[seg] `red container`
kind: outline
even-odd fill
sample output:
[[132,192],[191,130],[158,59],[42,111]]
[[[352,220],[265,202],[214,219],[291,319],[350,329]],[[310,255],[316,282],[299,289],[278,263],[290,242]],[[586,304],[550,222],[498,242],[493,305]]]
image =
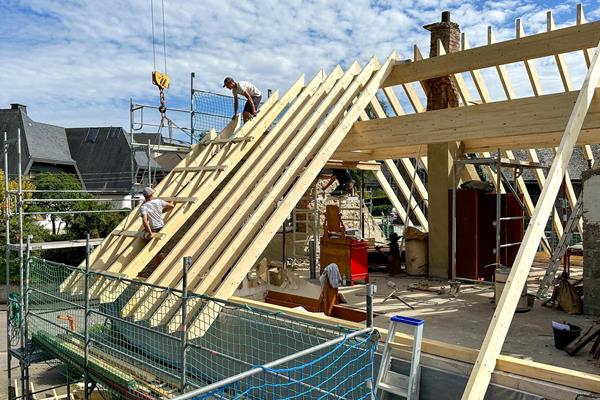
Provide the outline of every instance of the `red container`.
[[353,284],[358,280],[368,282],[368,259],[367,254],[368,242],[362,239],[362,241],[344,238],[321,238],[320,245],[320,262],[321,272],[325,267],[331,263],[335,263],[338,265],[340,272],[346,279],[348,283]]

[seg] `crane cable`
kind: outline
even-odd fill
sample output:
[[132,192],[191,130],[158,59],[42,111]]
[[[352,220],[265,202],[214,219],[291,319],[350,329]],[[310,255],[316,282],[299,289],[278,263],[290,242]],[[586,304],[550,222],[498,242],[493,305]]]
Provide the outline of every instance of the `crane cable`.
[[152,73],[152,81],[159,89],[159,93],[160,105],[158,109],[161,116],[161,120],[159,130],[165,125],[165,120],[169,125],[173,125],[173,123],[166,115],[167,110],[164,90],[169,87],[170,79],[167,73],[166,41],[165,19],[164,0],[161,0],[162,18],[163,44],[164,68],[164,74],[156,69],[156,44],[154,14],[154,1],[151,0],[152,39],[153,59],[153,63],[154,69]]

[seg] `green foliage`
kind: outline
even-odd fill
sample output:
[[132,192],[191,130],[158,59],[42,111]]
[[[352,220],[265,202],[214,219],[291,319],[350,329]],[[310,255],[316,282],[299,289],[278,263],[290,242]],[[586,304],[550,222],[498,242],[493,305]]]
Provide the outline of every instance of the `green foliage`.
[[389,215],[391,211],[392,207],[393,208],[391,204],[382,204],[380,205],[374,205],[372,209],[372,215],[374,216],[378,216]]
[[35,193],[34,199],[46,200],[46,201],[32,204],[30,208],[33,211],[47,212],[52,223],[52,232],[55,236],[57,232],[56,222],[59,217],[68,224],[69,216],[54,213],[76,210],[80,210],[83,202],[71,201],[58,201],[58,199],[80,199],[90,197],[80,192],[64,192],[70,190],[80,191],[82,188],[78,179],[74,174],[45,172],[36,175],[34,180],[37,190],[44,191]]
[[[31,242],[40,242],[47,241],[50,235],[48,231],[36,223],[30,218],[24,218],[23,223],[23,241],[26,241],[27,236],[31,235],[32,237]],[[1,244],[0,247],[0,270],[2,271],[0,277],[0,284],[5,284],[6,268],[5,252],[6,232],[3,225],[0,235]],[[18,254],[14,250],[10,256],[10,282],[14,283],[18,282],[19,276],[19,263]],[[10,239],[11,243],[19,243],[19,233],[18,218],[11,218],[10,223]]]
[[[110,203],[96,201],[88,194],[81,192],[82,188],[78,178],[73,174],[44,172],[34,176],[35,188],[45,192],[35,192],[33,198],[45,200],[44,202],[30,203],[29,211],[42,212],[49,216],[52,223],[52,234],[36,223],[34,219],[26,216],[24,220],[24,235],[34,235],[33,242],[79,239],[85,238],[85,233],[90,233],[90,238],[99,238],[107,236],[126,215],[122,213],[116,213],[64,214],[56,212],[81,211],[91,210],[95,211],[112,209]],[[41,256],[50,260],[72,265],[78,265],[85,257],[85,251],[82,247],[81,248],[65,249],[49,250],[42,252]],[[11,261],[11,275],[13,280],[18,277],[18,260],[13,254]],[[60,219],[65,225],[64,233],[58,234],[57,224]],[[15,235],[18,231],[18,225],[10,229]],[[17,243],[16,236],[12,235],[11,242]],[[4,267],[4,250],[0,257]],[[57,199],[67,199],[67,201],[58,201]],[[18,218],[13,218],[15,223]],[[2,243],[6,240],[2,237]]]
[[[69,239],[77,239],[84,238],[86,233],[90,233],[90,238],[99,238],[106,237],[119,223],[125,217],[127,213],[121,213],[112,212],[108,213],[78,214],[71,217],[67,226],[68,230],[67,234]],[[94,202],[86,202],[84,203],[93,206],[93,210],[107,210],[111,209],[111,204]]]

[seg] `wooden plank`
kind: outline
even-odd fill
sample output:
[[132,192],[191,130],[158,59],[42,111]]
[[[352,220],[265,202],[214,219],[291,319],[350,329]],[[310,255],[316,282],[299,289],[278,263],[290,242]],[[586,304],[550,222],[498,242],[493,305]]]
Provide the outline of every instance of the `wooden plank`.
[[[516,98],[509,75],[505,66],[506,65],[497,65],[496,68],[503,88],[506,96],[507,100],[511,100]],[[496,39],[492,27],[488,25],[488,46],[496,42]]]
[[[576,25],[579,25],[586,24],[586,20],[583,9],[583,5],[581,3],[577,3],[577,8]],[[589,48],[583,49],[583,53],[588,69],[591,63],[591,59],[593,58],[593,50]]]
[[[107,270],[116,259],[120,258],[125,260],[133,254],[137,254],[146,245],[146,241],[135,238],[119,237],[109,235],[96,251],[91,254],[89,259],[93,270]],[[169,174],[155,188],[156,192],[167,196],[179,194],[182,187],[192,187],[197,184],[199,179],[204,178],[202,174]],[[192,167],[205,164],[216,157],[228,152],[221,149],[211,149],[205,146],[193,145],[189,154],[178,163],[177,167]],[[142,230],[139,221],[139,204],[130,213],[116,228],[122,230]],[[60,291],[71,291],[75,293],[82,293],[82,277],[77,274],[73,274],[60,285]],[[278,96],[273,96],[261,106],[262,115],[247,124],[239,130],[238,134],[243,137],[252,125],[264,116],[276,102]],[[230,136],[238,126],[238,120],[233,120],[219,133],[225,137]],[[170,212],[174,214],[178,207]]]
[[[414,183],[419,196],[424,200],[424,204],[427,204],[428,194],[427,190],[425,186],[420,178],[416,173],[415,168],[409,158],[400,158],[400,162],[401,162],[407,174],[412,177],[416,177]],[[384,88],[383,90],[391,105],[394,112],[396,116],[400,116],[405,114],[399,102],[397,97],[391,88]],[[415,156],[415,160],[421,159],[420,155],[416,157]],[[418,111],[415,107],[415,112],[422,112]]]
[[519,250],[492,319],[473,369],[462,397],[463,400],[470,400],[483,399],[502,347],[521,293],[537,250],[537,245],[544,233],[544,228],[552,210],[557,195],[580,131],[587,113],[600,78],[600,65],[598,61],[600,53],[600,43],[597,43],[595,54],[566,127],[558,150],[549,173],[549,177],[541,194]]
[[410,63],[396,63],[388,79],[383,83],[382,87],[396,86],[404,83],[421,81],[476,69],[480,69],[527,60],[587,49],[594,48],[600,37],[600,21],[584,24],[506,41],[459,52],[451,53],[441,57],[436,57]]
[[407,213],[405,209],[400,202],[391,186],[382,171],[378,171],[374,174],[379,184],[394,207],[398,213],[399,218],[406,224],[408,224],[407,219]]
[[573,356],[580,350],[597,337],[600,336],[600,324],[596,324],[591,326],[582,334],[573,341],[566,346],[564,350],[570,355]]
[[[328,136],[324,144],[319,147],[319,152],[315,155],[299,177],[295,180],[294,185],[271,215],[258,234],[252,236],[249,245],[233,266],[227,277],[223,282],[218,284],[218,288],[213,294],[218,298],[228,298],[233,294],[243,277],[260,256],[267,244],[269,239],[275,234],[278,228],[301,198],[307,189],[312,183],[325,163],[331,156],[356,119],[375,95],[382,82],[390,72],[392,63],[397,57],[395,51],[372,77],[372,73],[375,69],[376,60],[372,59],[345,92],[341,99],[335,105],[319,130],[327,131],[335,125],[335,129]],[[196,288],[197,292],[204,293],[208,289],[215,286],[215,282],[220,282],[220,274],[215,274],[215,280],[204,279],[201,285]],[[355,96],[358,96],[357,100],[338,123],[339,115],[343,113]],[[194,320],[206,321],[206,316],[202,314]],[[226,272],[222,269],[213,268],[209,275],[214,272]],[[196,333],[203,335],[202,331]],[[209,310],[209,315],[213,315]]]
[[171,172],[189,172],[210,171],[218,171],[225,170],[226,166],[224,165],[215,165],[211,166],[207,166],[185,167],[177,167],[172,169]]
[[384,164],[390,173],[393,179],[400,191],[403,195],[406,201],[410,206],[411,211],[415,216],[419,224],[423,227],[425,231],[428,231],[429,227],[427,219],[420,208],[416,200],[414,195],[411,195],[410,189],[402,177],[398,169],[392,160],[383,160]]
[[[539,76],[536,69],[535,65],[531,59],[524,59],[524,63],[532,88],[534,96],[539,96],[543,94],[543,91],[539,80]],[[515,24],[516,33],[517,41],[525,36],[524,29],[520,18],[517,18]]]
[[[394,181],[407,202],[407,203],[414,214],[420,226],[421,226],[426,230],[428,230],[428,221],[423,212],[420,208],[413,193],[411,193],[411,189],[407,185],[394,162],[390,159],[382,161],[390,173]],[[387,117],[383,110],[373,107],[377,118],[385,118]],[[415,176],[415,182],[419,182],[423,190],[424,186],[418,176],[414,175],[410,175],[411,179]],[[368,120],[369,118],[364,112],[363,115],[362,120]],[[375,98],[369,103],[372,105],[378,102]],[[387,95],[392,98],[396,96],[392,93]],[[406,160],[408,164],[412,167],[410,160]],[[394,113],[400,110],[394,109]],[[414,173],[414,168],[412,168],[412,172]],[[410,221],[406,221],[406,223],[410,223]]]
[[178,203],[193,203],[197,201],[197,197],[159,197],[159,199],[169,202]]
[[359,162],[348,162],[340,160],[330,160],[326,163],[325,168],[338,169],[353,169],[367,171],[375,171],[380,170],[381,164],[377,162],[373,161]]
[[[115,229],[117,230],[113,230],[110,234],[115,236],[119,236],[137,238],[145,238],[145,236],[144,232],[137,231],[121,230]],[[154,234],[153,238],[160,239],[164,238],[164,234],[159,232]]]
[[[393,149],[416,145],[454,141],[464,141],[465,152],[475,152],[505,148],[512,149],[554,147],[560,139],[561,134],[560,127],[564,127],[569,115],[569,110],[575,102],[578,92],[567,92],[478,105],[470,107],[461,107],[430,111],[424,113],[367,121],[359,121],[355,123],[337,151],[350,153],[358,151],[370,151],[371,159],[396,158],[394,157],[378,157],[379,153],[390,153],[389,149]],[[582,139],[578,140],[579,144],[600,142],[600,88],[593,95],[593,101],[583,126]],[[507,120],[506,115],[512,116]]]
[[[141,239],[133,239],[143,243],[136,247],[132,246],[124,248],[108,268],[109,271],[123,273],[134,278],[154,256],[167,244],[168,240],[151,242]],[[263,105],[261,114],[238,130],[238,135],[247,136],[262,136],[262,132],[270,124],[301,89],[303,82],[302,76],[280,100],[277,92]],[[182,188],[176,195],[180,196],[193,196],[203,199],[207,198],[227,175],[227,173],[218,173],[216,174],[194,174],[195,178]],[[165,225],[161,231],[168,238],[173,236],[184,222],[188,220],[191,216],[203,202],[203,200],[196,203],[188,204],[184,206],[178,205],[165,216]],[[243,143],[225,151],[218,150],[207,162],[217,165],[236,165],[254,147],[255,143]],[[115,290],[123,290],[127,285],[120,285],[116,288],[111,288],[111,293],[104,293],[109,289],[100,282],[94,282],[91,287],[91,296],[95,297],[104,292],[103,301],[113,301],[120,293]],[[137,215],[135,219],[138,230],[143,231]],[[80,293],[83,289],[80,285],[74,293]],[[189,174],[174,174],[185,176]],[[168,179],[174,175],[169,174]]]
[[[568,68],[564,58],[564,54],[558,53],[554,55],[554,56],[564,89],[565,91],[569,91],[573,90],[573,87]],[[555,25],[553,17],[551,11],[547,11],[547,31],[549,32],[555,30]]]
[[[199,266],[206,268],[237,231],[241,222],[245,219],[244,204],[247,210],[253,209],[253,204],[262,199],[262,191],[266,191],[270,182],[277,174],[278,169],[283,168],[287,158],[292,156],[303,144],[302,137],[306,137],[318,122],[320,115],[326,112],[326,105],[319,104],[324,98],[335,99],[340,91],[357,71],[358,65],[354,64],[343,78],[343,72],[339,66],[323,81],[322,72],[310,88],[300,96],[306,96],[306,101],[295,102],[285,116],[265,138],[258,149],[252,153],[243,165],[244,169],[238,171],[221,191],[212,204],[197,220],[188,232],[193,232],[192,242],[181,241],[154,272],[147,281],[168,286],[175,286],[181,279],[180,271],[168,267],[180,261],[183,256],[191,256],[196,260],[190,271],[189,276],[199,279],[203,273]],[[148,318],[147,313],[136,313],[135,318]],[[145,307],[153,311],[153,305],[146,304]],[[252,196],[254,190],[257,194]]]
[[[377,59],[372,59],[358,76],[354,78],[360,69],[356,63],[344,76],[325,100],[318,106],[318,111],[311,115],[303,130],[303,135],[308,135],[310,139],[298,149],[288,146],[285,151],[292,153],[283,158],[279,158],[278,162],[284,162],[276,168],[272,163],[267,173],[275,175],[266,182],[264,178],[260,180],[260,185],[255,188],[261,192],[250,197],[261,199],[256,203],[257,206],[249,216],[244,218],[244,224],[241,230],[237,224],[227,225],[229,232],[222,227],[220,234],[235,234],[234,240],[223,249],[217,248],[214,239],[208,249],[200,258],[195,260],[191,268],[195,270],[194,276],[190,281],[190,285],[197,293],[212,293],[213,289],[220,281],[251,240],[264,234],[265,226],[271,227],[272,223],[265,222],[274,208],[279,204],[274,213],[281,213],[279,199],[286,193],[296,193],[288,187],[295,181],[297,186],[306,173],[306,160],[314,160],[315,154],[322,149],[322,144],[330,130],[330,125],[337,121],[353,99],[360,86],[359,82],[366,79],[378,66]],[[177,313],[175,313],[175,319],[169,323],[169,330],[173,330],[177,325]],[[243,275],[231,275],[235,269],[228,273],[236,279],[243,279]],[[216,307],[208,318],[209,326],[212,322]],[[264,239],[258,246],[266,246],[268,240]],[[244,217],[246,213],[237,211],[236,216]],[[252,267],[246,263],[237,269]],[[296,140],[301,136],[297,133]],[[331,109],[332,103],[336,106]],[[306,191],[304,187],[302,194]]]
[[232,137],[228,138],[217,138],[213,140],[212,140],[208,143],[215,144],[223,144],[238,143],[250,141],[254,140],[254,138],[252,137]]

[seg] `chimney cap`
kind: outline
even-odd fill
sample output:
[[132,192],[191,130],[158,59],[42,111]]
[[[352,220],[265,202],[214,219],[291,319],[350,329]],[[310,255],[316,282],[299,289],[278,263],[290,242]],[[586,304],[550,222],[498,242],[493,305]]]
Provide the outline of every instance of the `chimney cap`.
[[11,109],[14,110],[20,110],[24,112],[25,113],[27,113],[27,106],[23,104],[15,103],[11,103]]
[[451,20],[450,11],[446,11],[448,10],[444,11],[443,11],[441,15],[441,22],[451,22]]

